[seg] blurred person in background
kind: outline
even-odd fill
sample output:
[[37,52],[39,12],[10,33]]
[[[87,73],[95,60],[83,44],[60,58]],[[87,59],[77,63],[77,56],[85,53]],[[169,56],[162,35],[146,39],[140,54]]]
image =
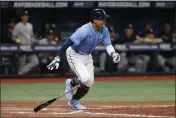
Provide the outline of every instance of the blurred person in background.
[[55,40],[58,44],[60,40],[61,42],[61,34],[60,30],[56,29],[56,25],[55,24],[51,24],[51,28],[55,33],[54,38],[54,42]]
[[[121,52],[121,56],[120,54],[122,60],[121,61],[118,66],[118,70],[122,70],[122,69],[124,70],[128,65],[128,71],[139,72],[145,72],[147,68],[148,63],[150,59],[151,58],[147,55],[142,53],[134,52],[123,52],[122,54]],[[123,34],[118,42],[121,44],[128,43],[142,43],[143,41],[143,39],[138,37],[134,35],[134,30],[132,24],[129,24],[125,27],[124,32],[124,36]],[[132,66],[129,65],[134,65]]]
[[[59,42],[61,37],[60,36],[60,32],[59,31],[56,31],[56,25],[51,23],[47,21],[48,22],[45,22],[42,30],[43,30],[40,34],[39,32],[38,38],[40,39],[44,39],[42,38],[46,37],[47,33],[48,35],[49,30],[53,30],[54,31],[56,35],[54,36],[54,40],[57,42]],[[58,34],[55,32],[59,32]]]
[[110,38],[113,46],[114,45],[118,43],[118,38],[120,37],[119,33],[116,32],[114,27],[113,26],[109,26],[111,27],[108,27],[108,29],[110,33]]
[[[15,25],[12,35],[12,40],[16,42],[16,44],[23,45],[27,45],[31,46],[34,43],[36,43],[36,39],[34,37],[33,28],[32,24],[28,22],[29,18],[28,13],[29,12],[25,10],[22,14],[21,17],[21,22],[19,22],[19,23]],[[32,52],[28,52],[31,51],[30,49],[26,47],[25,52],[20,53],[19,58],[19,68],[18,75],[22,75],[25,74],[30,71],[39,64],[38,58],[36,54]],[[27,52],[29,53],[26,53]]]
[[146,23],[143,29],[139,32],[139,36],[141,37],[145,37],[147,33],[151,31],[152,29],[152,25],[150,23]]
[[38,38],[40,39],[44,39],[42,38],[46,37],[46,34],[49,32],[50,26],[51,25],[47,20],[43,25],[42,31],[38,34]]
[[[140,37],[138,34],[137,39],[140,40],[141,40],[141,42],[149,44],[154,43],[162,43],[162,39],[158,37],[157,38],[153,30],[154,29],[151,29],[147,32],[146,33],[144,37]],[[157,58],[158,54],[158,51],[154,51],[150,52],[146,51],[142,53],[148,55],[149,55],[152,61],[148,64],[150,65],[149,68],[150,68],[152,72],[159,71],[157,70],[161,71],[160,70],[158,67],[158,56]]]
[[175,31],[172,35],[173,39],[173,42],[176,43],[176,29]]
[[[176,66],[176,56],[174,52],[172,51],[169,51],[165,52],[160,52],[158,55],[158,66],[160,66],[165,72],[174,71],[174,67]],[[171,30],[171,27],[169,23],[165,23],[163,29],[163,31],[160,35],[161,40],[162,38],[163,43],[168,43],[170,44],[175,43],[176,39],[174,36],[174,34]]]
[[13,19],[11,19],[13,20],[9,22],[7,28],[8,26],[7,31],[3,37],[2,42],[3,43],[8,43],[12,44],[15,42],[11,40],[12,34],[13,28],[14,30],[15,23]]
[[[114,27],[113,26],[109,26],[108,28],[110,35],[110,39],[113,46],[118,43],[117,42],[117,41],[119,37],[119,34],[116,32]],[[104,52],[100,54],[99,63],[100,61],[100,71],[103,72],[105,71],[106,64],[107,58],[108,56],[106,52]],[[117,65],[115,64],[113,63],[113,65]]]
[[[53,53],[47,53],[49,52],[43,53],[45,52],[41,53],[38,54],[40,63],[41,73],[48,73],[48,69],[46,67],[54,57],[55,55],[55,53],[51,54]],[[39,40],[38,45],[47,45],[45,46],[50,45],[57,45],[57,42],[53,39],[55,39],[55,32],[51,29],[49,29],[48,33],[46,35],[43,39]]]
[[161,38],[158,38],[156,37],[154,32],[152,28],[151,30],[147,32],[144,38],[139,37],[137,38],[144,40],[141,42],[148,43],[162,43],[163,42]]
[[171,30],[171,27],[169,23],[165,23],[163,27],[163,30],[161,34],[160,35],[161,40],[162,39],[164,43],[172,43],[173,34]]
[[[18,62],[15,60],[18,59],[17,54],[14,52],[2,52],[0,58],[0,62],[3,61],[3,63],[7,63],[8,61],[8,63],[13,65],[10,70],[12,70],[9,72],[15,73],[17,72],[18,66]],[[2,34],[3,38],[2,36],[2,43],[10,45],[12,44],[16,44],[15,43],[11,38],[12,36],[12,32],[13,30],[15,25],[15,21],[13,19],[9,22],[8,22],[6,31]]]

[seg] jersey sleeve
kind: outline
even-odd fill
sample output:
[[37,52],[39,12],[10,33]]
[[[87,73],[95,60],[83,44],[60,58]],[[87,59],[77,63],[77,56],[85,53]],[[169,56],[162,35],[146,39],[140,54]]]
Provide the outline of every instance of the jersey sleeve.
[[80,27],[82,28],[77,29],[70,37],[70,38],[76,45],[80,45],[79,44],[82,40],[86,38],[87,34],[84,28]]
[[19,29],[17,25],[16,25],[13,30],[12,35],[13,36],[18,36],[19,34]]
[[108,29],[105,27],[103,31],[103,36],[102,41],[103,45],[107,45],[111,44],[110,35]]
[[60,58],[62,55],[68,47],[74,44],[74,43],[69,37],[68,41],[67,39],[65,43],[64,41],[64,43],[59,50],[57,54]]

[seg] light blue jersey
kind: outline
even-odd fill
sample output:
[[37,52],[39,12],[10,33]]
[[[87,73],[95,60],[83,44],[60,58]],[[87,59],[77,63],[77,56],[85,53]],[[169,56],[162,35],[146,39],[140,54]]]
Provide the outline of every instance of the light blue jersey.
[[72,46],[73,49],[74,47],[74,50],[80,54],[88,55],[92,53],[91,52],[95,49],[95,46],[99,43],[97,42],[101,42],[105,45],[107,45],[111,44],[109,32],[107,28],[108,27],[104,27],[100,32],[96,32],[93,27],[91,23],[92,22],[90,22],[86,24],[76,30],[75,33],[73,33],[70,37],[70,39],[75,43]]

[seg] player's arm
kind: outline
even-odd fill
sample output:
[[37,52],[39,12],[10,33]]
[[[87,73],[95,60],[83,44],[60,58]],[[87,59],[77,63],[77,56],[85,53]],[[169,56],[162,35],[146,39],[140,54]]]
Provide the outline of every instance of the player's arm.
[[144,42],[147,43],[161,43],[162,41],[162,39],[160,38],[151,39],[149,38],[144,38]]
[[40,41],[35,38],[34,29],[32,24],[30,24],[31,28],[31,37],[32,43],[38,43]]
[[23,44],[23,42],[20,42],[22,41],[18,38],[19,32],[19,28],[18,30],[17,24],[14,28],[14,30],[13,30],[11,39],[18,44]]
[[64,52],[65,52],[68,47],[74,44],[74,42],[69,38],[61,47],[58,51],[57,55],[59,56],[57,57],[61,57]]
[[113,62],[115,63],[119,63],[120,61],[120,55],[116,52],[115,51],[114,46],[113,48],[112,44],[108,44],[110,45],[106,45],[106,50],[109,55],[113,58]]
[[113,59],[114,63],[119,63],[120,61],[120,57],[118,53],[116,52],[115,51],[115,50],[111,43],[110,38],[109,32],[107,28],[106,28],[103,33],[104,35],[103,40],[102,38],[102,43],[105,45],[106,49],[106,50],[110,57],[111,56]]
[[53,69],[55,66],[57,70],[58,69],[60,61],[60,58],[64,52],[65,52],[68,47],[74,44],[74,42],[69,38],[61,47],[58,51],[57,55],[54,59],[47,67],[49,70],[53,70]]
[[136,40],[134,40],[134,43],[140,43],[144,42],[144,39],[141,37],[137,35],[136,38]]
[[86,33],[85,33],[84,29],[80,28],[73,34],[71,35],[73,36],[69,37],[69,38],[61,47],[58,52],[57,55],[53,61],[47,66],[49,70],[53,70],[53,69],[55,66],[57,70],[58,69],[60,61],[60,58],[64,52],[65,52],[68,47],[74,44],[79,45],[80,42],[86,37]]
[[18,44],[22,44],[21,43],[20,39],[16,36],[12,36],[12,40]]

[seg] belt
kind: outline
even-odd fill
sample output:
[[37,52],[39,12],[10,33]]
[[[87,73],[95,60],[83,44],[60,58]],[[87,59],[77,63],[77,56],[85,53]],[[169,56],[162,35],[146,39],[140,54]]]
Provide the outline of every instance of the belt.
[[71,46],[71,47],[74,51],[78,53],[78,52],[75,48]]

